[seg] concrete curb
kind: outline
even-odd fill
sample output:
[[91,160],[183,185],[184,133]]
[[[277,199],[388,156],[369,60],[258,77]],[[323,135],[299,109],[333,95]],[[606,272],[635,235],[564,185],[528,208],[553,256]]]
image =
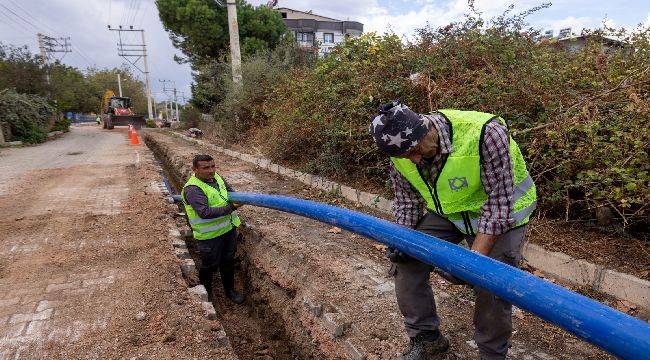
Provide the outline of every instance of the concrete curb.
[[[564,253],[549,251],[536,244],[526,243],[523,250],[523,256],[529,264],[545,273],[564,281],[578,285],[586,285],[597,291],[631,302],[645,309],[650,309],[650,282],[628,274],[622,273],[579,259],[575,259]],[[321,177],[301,172],[275,164],[268,159],[238,152],[174,132],[168,132],[172,135],[197,144],[208,147],[232,157],[240,159],[272,172],[297,180],[307,185],[339,195],[349,200],[380,211],[384,213],[391,214],[392,201],[378,195],[358,190],[351,187],[334,182]]]

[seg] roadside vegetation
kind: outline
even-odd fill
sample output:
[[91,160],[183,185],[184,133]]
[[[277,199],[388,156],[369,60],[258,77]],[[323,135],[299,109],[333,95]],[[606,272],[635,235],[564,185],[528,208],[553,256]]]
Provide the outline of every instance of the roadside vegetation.
[[[526,27],[525,17],[550,5],[542,5],[521,14],[511,14],[512,7],[501,16],[487,20],[474,10],[463,20],[443,27],[419,29],[414,40],[406,41],[393,34],[369,33],[340,45],[326,58],[314,62],[287,51],[288,44],[247,54],[243,65],[244,77],[243,92],[232,85],[226,64],[215,59],[207,71],[195,79],[202,99],[211,94],[214,103],[195,102],[199,110],[213,114],[224,140],[259,147],[270,158],[300,167],[304,170],[389,194],[386,157],[377,152],[367,131],[367,125],[380,103],[400,97],[415,110],[424,113],[441,108],[469,109],[499,114],[508,121],[511,133],[523,149],[530,171],[538,186],[540,215],[546,217],[583,221],[603,217],[615,217],[625,228],[644,231],[649,224],[650,184],[650,131],[650,29],[636,29],[633,33],[606,28],[582,34],[587,36],[587,46],[577,51],[569,51],[555,40],[540,40],[538,31]],[[604,38],[616,38],[622,41],[612,48],[605,47]]]
[[99,112],[105,90],[110,89],[117,91],[117,74],[121,73],[124,92],[133,98],[135,112],[146,112],[146,98],[143,84],[127,69],[105,69],[101,70],[92,68],[82,70],[56,62],[43,66],[40,57],[30,53],[26,47],[16,47],[0,43],[0,106],[3,110],[0,114],[0,124],[4,130],[6,140],[18,140],[28,143],[38,143],[44,141],[49,131],[67,131],[70,123],[62,114],[69,112],[80,113],[94,113]]

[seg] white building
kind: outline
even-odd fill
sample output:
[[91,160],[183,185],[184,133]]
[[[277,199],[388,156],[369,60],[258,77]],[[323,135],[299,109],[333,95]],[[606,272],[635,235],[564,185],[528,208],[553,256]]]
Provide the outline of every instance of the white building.
[[347,37],[359,37],[363,32],[363,24],[355,21],[344,21],[314,14],[310,11],[306,12],[285,8],[277,8],[276,10],[280,13],[289,31],[293,33],[295,40],[302,46],[308,48],[314,48],[318,47],[318,53],[319,57],[327,55],[335,45],[344,42]]

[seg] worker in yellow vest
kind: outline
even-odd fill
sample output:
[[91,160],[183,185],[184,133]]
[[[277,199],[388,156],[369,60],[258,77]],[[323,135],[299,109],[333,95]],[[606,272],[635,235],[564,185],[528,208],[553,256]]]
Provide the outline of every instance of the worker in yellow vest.
[[[399,100],[381,106],[369,129],[379,150],[390,156],[390,175],[395,195],[392,209],[397,223],[456,244],[465,239],[473,251],[513,266],[519,265],[528,222],[536,204],[536,190],[518,146],[509,135],[507,125],[502,118],[488,113],[454,110],[439,110],[428,115],[416,114]],[[449,341],[439,330],[440,320],[437,314],[433,292],[429,282],[430,271],[435,271],[454,284],[463,284],[462,280],[390,248],[387,255],[393,263],[391,271],[395,278],[397,302],[402,313],[410,342],[400,359],[427,359],[448,349]],[[482,289],[475,288],[474,337],[482,360],[505,359],[512,335],[511,304]]]
[[197,241],[197,251],[201,260],[201,265],[199,269],[199,279],[206,288],[210,302],[213,298],[213,277],[215,270],[219,269],[225,295],[235,303],[242,303],[245,298],[235,289],[234,272],[234,257],[236,249],[237,229],[241,223],[236,210],[238,206],[228,200],[228,191],[233,191],[230,187],[216,172],[216,165],[214,159],[209,155],[197,155],[193,160],[193,174],[184,186],[181,194],[186,213],[193,232],[193,236]]

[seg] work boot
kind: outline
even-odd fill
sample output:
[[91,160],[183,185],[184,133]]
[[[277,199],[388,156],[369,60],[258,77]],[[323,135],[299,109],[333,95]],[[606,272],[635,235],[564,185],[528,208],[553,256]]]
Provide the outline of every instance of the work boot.
[[225,289],[225,293],[228,298],[232,301],[237,304],[240,304],[244,302],[244,296],[238,292],[235,288],[231,288],[229,289]]
[[426,360],[431,359],[432,356],[446,352],[449,347],[449,340],[444,336],[438,332],[431,332],[419,333],[417,336],[410,338],[409,344],[401,356],[398,357],[397,360]]
[[220,270],[220,274],[225,294],[230,300],[237,304],[240,304],[244,302],[244,296],[235,289],[234,272],[234,266],[223,266]]

